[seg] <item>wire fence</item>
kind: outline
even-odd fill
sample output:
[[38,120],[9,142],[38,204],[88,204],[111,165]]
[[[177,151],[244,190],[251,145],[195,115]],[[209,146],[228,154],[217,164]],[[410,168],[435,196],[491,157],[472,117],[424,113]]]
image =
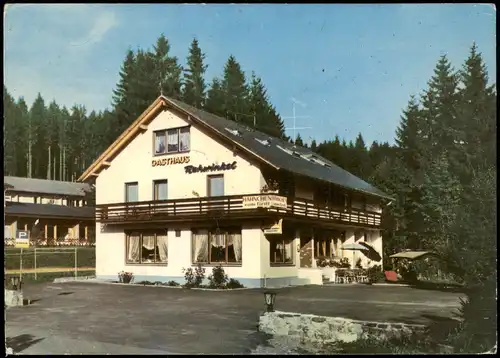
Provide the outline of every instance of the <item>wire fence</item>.
[[28,248],[17,248],[5,243],[4,252],[4,264],[7,276],[18,276],[24,281],[45,281],[60,277],[74,277],[95,275],[95,248],[92,244],[85,245],[79,240],[73,242],[67,242],[57,245],[52,246],[42,245],[32,245]]

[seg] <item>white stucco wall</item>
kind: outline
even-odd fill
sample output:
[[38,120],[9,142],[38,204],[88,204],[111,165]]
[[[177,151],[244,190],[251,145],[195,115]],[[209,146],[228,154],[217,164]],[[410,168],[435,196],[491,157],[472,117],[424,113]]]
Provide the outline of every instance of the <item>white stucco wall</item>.
[[[163,281],[185,277],[181,269],[197,266],[192,261],[192,233],[190,228],[182,228],[180,237],[176,237],[176,228],[165,227],[168,232],[168,261],[167,265],[135,264],[126,264],[126,240],[123,230],[106,228],[101,232],[101,224],[96,224],[98,232],[96,242],[96,276],[117,279],[118,272],[122,270],[133,273],[139,279],[158,280]],[[262,275],[261,267],[259,261],[263,235],[260,227],[245,225],[242,229],[242,266],[223,266],[229,277],[234,278],[259,279]],[[206,277],[210,274],[212,269],[211,265],[206,265]]]
[[[153,131],[181,127],[191,123],[168,110],[162,112],[149,124],[148,128],[144,133],[140,134],[112,160],[110,167],[102,171],[96,180],[96,204],[120,203],[125,201],[125,193],[124,184],[128,182],[138,182],[139,188],[139,201],[146,201],[153,200],[153,181],[168,179],[168,199],[190,198],[195,197],[194,192],[206,197],[207,191],[207,175],[214,174],[224,174],[225,195],[250,194],[260,193],[262,177],[259,167],[231,149],[217,142],[203,132],[196,126],[191,126],[190,143],[191,149],[189,153],[153,156]],[[186,174],[184,169],[185,165],[210,165],[214,163],[231,163],[237,161],[237,168],[233,170]],[[176,164],[161,166],[152,166],[152,159],[180,157],[189,156],[191,161],[187,164]]]

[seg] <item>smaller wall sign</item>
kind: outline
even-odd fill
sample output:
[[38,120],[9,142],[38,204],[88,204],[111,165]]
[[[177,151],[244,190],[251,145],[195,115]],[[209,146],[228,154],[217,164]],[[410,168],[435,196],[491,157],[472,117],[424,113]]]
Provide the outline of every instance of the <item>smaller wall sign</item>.
[[190,157],[188,156],[183,156],[179,157],[173,157],[158,159],[153,159],[152,161],[152,165],[153,167],[158,166],[163,166],[177,164],[186,164],[190,162]]
[[223,171],[232,170],[236,169],[237,165],[237,161],[235,161],[231,163],[226,163],[224,162],[220,164],[214,164],[207,166],[201,166],[203,165],[196,166],[188,165],[190,166],[185,166],[185,173],[189,174],[202,172],[206,172]]
[[270,208],[270,207],[286,209],[287,207],[287,198],[282,196],[274,195],[267,195],[263,195],[245,196],[242,198],[243,208]]
[[268,226],[264,226],[263,229],[264,234],[268,235],[275,234],[282,234],[282,225],[283,219],[279,219],[279,220],[273,223],[272,225]]
[[16,234],[15,245],[16,248],[29,248],[30,243],[29,242],[29,231],[22,230],[18,230]]

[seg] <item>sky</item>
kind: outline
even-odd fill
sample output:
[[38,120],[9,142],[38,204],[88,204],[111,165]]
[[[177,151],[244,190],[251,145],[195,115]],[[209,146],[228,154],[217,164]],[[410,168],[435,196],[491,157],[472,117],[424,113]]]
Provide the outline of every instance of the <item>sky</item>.
[[[456,69],[460,68],[467,57],[472,43],[476,43],[485,60],[492,82],[496,77],[496,12],[492,4],[396,4],[392,5],[348,4],[210,4],[70,4],[7,5],[4,12],[4,84],[15,98],[23,96],[30,106],[39,92],[48,101],[54,100],[59,104],[70,107],[75,104],[85,105],[88,110],[102,110],[111,106],[112,91],[119,79],[119,71],[128,49],[151,48],[162,32],[171,43],[171,52],[184,66],[192,38],[197,38],[209,66],[205,77],[208,84],[214,76],[221,76],[224,63],[233,54],[248,76],[254,71],[266,85],[270,99],[284,119],[287,128],[294,127],[293,109],[295,105],[297,131],[305,141],[332,139],[336,135],[349,141],[361,133],[367,144],[375,141],[393,143],[400,116],[411,95],[421,95],[440,56],[446,54]],[[293,135],[293,130],[289,129],[286,134]]]

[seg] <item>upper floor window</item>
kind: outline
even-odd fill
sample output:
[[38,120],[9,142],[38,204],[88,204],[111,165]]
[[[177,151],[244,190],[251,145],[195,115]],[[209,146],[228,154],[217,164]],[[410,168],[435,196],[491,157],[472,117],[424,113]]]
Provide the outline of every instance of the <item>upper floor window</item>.
[[138,201],[138,183],[136,182],[132,183],[126,183],[125,186],[125,202],[134,202]]
[[190,128],[188,125],[187,127],[175,128],[166,130],[162,130],[154,132],[154,147],[155,155],[159,155],[163,154],[188,152],[190,149]]
[[154,191],[153,195],[154,199],[152,200],[167,200],[168,198],[168,181],[166,180],[158,180],[154,181]]

